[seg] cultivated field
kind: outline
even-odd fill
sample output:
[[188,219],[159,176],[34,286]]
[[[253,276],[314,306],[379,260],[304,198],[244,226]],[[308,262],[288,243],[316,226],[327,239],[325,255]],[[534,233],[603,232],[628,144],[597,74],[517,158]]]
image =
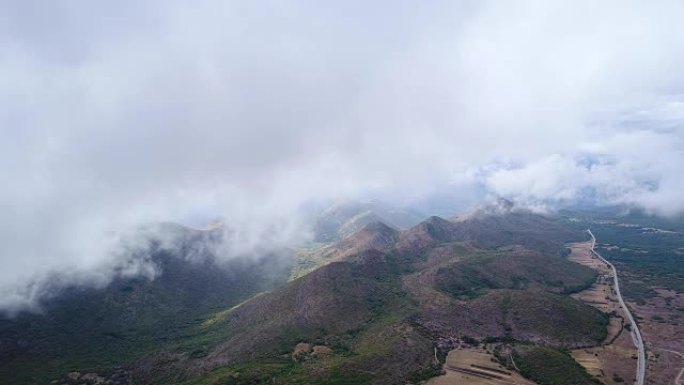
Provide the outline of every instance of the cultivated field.
[[514,371],[508,369],[495,362],[494,356],[479,348],[466,348],[453,350],[448,355],[444,367],[446,374],[432,379],[427,382],[428,385],[460,385],[464,384],[475,385],[535,385],[534,383],[524,378]]

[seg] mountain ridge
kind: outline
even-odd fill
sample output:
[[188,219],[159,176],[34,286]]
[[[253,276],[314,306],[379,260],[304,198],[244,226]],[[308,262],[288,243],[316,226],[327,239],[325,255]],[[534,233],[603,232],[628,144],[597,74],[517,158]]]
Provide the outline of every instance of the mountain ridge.
[[[239,368],[247,362],[262,362],[282,355],[301,341],[317,341],[332,346],[344,339],[348,349],[377,364],[372,383],[396,383],[398,378],[409,378],[415,373],[434,370],[428,348],[417,355],[404,351],[404,357],[392,357],[406,367],[400,373],[384,371],[389,362],[380,363],[378,353],[364,348],[372,339],[369,330],[411,330],[418,344],[447,347],[466,333],[476,338],[516,339],[561,347],[582,346],[599,342],[605,335],[606,318],[597,311],[565,295],[568,287],[576,290],[591,283],[596,276],[581,265],[568,271],[561,271],[572,263],[557,255],[543,254],[550,244],[530,242],[538,250],[529,250],[521,246],[481,250],[480,239],[507,226],[500,218],[490,222],[479,220],[475,229],[437,217],[431,217],[412,228],[399,233],[382,224],[371,224],[346,239],[348,245],[359,246],[358,239],[373,239],[386,232],[392,233],[395,244],[389,248],[386,241],[379,250],[371,246],[338,258],[270,293],[262,295],[231,311],[217,327],[235,332],[207,354],[207,358],[189,359],[179,364],[180,378],[211,376],[213,371],[228,367]],[[528,283],[521,286],[519,280],[484,283],[481,293],[471,298],[461,297],[437,282],[444,268],[462,269],[458,261],[473,261],[475,267],[488,262],[492,258],[502,261],[502,274],[510,274],[504,267],[506,258],[516,258],[523,263],[513,274],[524,274],[526,269],[550,262],[549,270],[522,280]],[[343,363],[333,369],[348,374],[362,369],[363,365],[351,356],[347,358],[337,349],[332,355]],[[526,232],[517,232],[503,239],[523,239],[525,235],[535,238],[537,229],[533,228]],[[537,220],[541,227],[547,224],[547,217],[528,217],[524,221]],[[540,308],[531,313],[525,311],[534,302],[541,303]],[[250,349],[249,360],[243,356],[244,349]],[[484,224],[500,226],[482,230]],[[307,365],[299,365],[297,370],[307,371]],[[276,371],[271,374],[278,378],[284,374]],[[430,276],[436,277],[432,281],[424,279]],[[554,248],[562,243],[553,241]]]
[[[573,265],[560,255],[565,239],[583,237],[580,232],[568,229],[551,218],[527,212],[512,212],[498,215],[477,215],[456,222],[433,216],[402,232],[381,222],[368,223],[354,233],[323,248],[319,266],[286,283],[283,277],[271,286],[254,287],[224,303],[207,299],[212,305],[206,313],[196,312],[170,334],[158,334],[158,343],[127,357],[113,355],[114,361],[88,360],[105,366],[94,371],[108,380],[107,361],[125,364],[127,379],[139,384],[201,384],[225,381],[237,376],[248,382],[274,378],[287,383],[333,383],[343,378],[356,378],[359,383],[392,384],[433,376],[442,369],[434,358],[436,349],[442,354],[467,338],[513,341],[561,347],[584,346],[599,342],[605,330],[605,316],[565,295],[590,283],[594,276],[584,268]],[[183,265],[197,261],[179,254],[168,260],[178,264],[174,273],[160,276],[176,285],[183,283],[187,272]],[[260,281],[258,267],[277,262],[275,257],[261,260],[262,265],[244,264],[234,275],[243,281]],[[292,350],[301,343],[319,346],[325,354],[292,361]],[[179,286],[178,290],[191,292],[201,297],[204,292],[192,286]],[[186,253],[203,250],[202,245],[188,245],[179,249]],[[190,298],[177,309],[197,307],[196,299]],[[57,366],[57,370],[75,370],[81,367],[76,359],[71,366]],[[202,270],[218,272],[208,258]],[[216,282],[198,277],[189,280],[199,280],[211,287]],[[189,237],[195,242],[212,241],[208,239]],[[132,335],[124,333],[119,335],[125,342]],[[130,318],[134,325],[141,321]],[[110,333],[106,338],[119,338]]]

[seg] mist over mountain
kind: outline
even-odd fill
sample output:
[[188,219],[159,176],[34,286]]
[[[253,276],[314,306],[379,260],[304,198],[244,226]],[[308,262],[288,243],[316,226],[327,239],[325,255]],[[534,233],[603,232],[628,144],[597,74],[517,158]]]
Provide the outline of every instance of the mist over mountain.
[[[66,282],[53,282],[51,297],[45,298],[39,312],[21,312],[0,318],[0,374],[19,384],[57,377],[73,382],[82,374],[77,370],[88,370],[102,382],[174,383],[206,374],[219,367],[279,356],[299,340],[323,339],[331,354],[342,349],[359,349],[371,343],[374,330],[403,336],[407,341],[388,344],[394,352],[388,357],[368,352],[367,361],[352,359],[339,370],[373,369],[378,384],[397,381],[422,367],[430,368],[431,342],[462,333],[478,336],[504,334],[495,318],[485,322],[487,311],[499,315],[496,302],[511,297],[515,309],[522,308],[527,295],[562,313],[556,317],[589,317],[589,324],[581,324],[581,333],[600,333],[601,317],[579,303],[569,303],[555,294],[585,286],[587,279],[595,279],[591,271],[559,257],[565,242],[584,239],[582,233],[553,219],[515,206],[512,202],[501,200],[492,205],[482,207],[466,217],[451,221],[433,216],[403,231],[375,221],[320,250],[316,267],[287,282],[298,261],[290,253],[241,256],[220,259],[221,227],[201,231],[169,223],[157,226],[154,234],[165,234],[165,238],[149,238],[148,248],[130,257],[147,263],[154,275],[119,274],[98,287]],[[541,321],[531,314],[514,326],[516,335],[547,341],[559,346],[581,344],[598,337],[567,334],[561,328],[542,330],[527,323]],[[469,304],[469,316],[460,316],[463,305],[453,298],[453,308],[437,310],[434,301],[445,295],[458,298],[500,289],[526,290],[521,292],[495,292]],[[483,327],[462,329],[462,323],[486,322]],[[322,219],[341,207],[339,203],[322,212]],[[462,276],[463,263],[478,272]],[[346,202],[345,207],[369,207]],[[460,259],[472,255],[474,259],[465,262]],[[516,244],[516,249],[501,249]]]
[[[238,347],[250,343],[220,328],[200,337],[195,355],[216,354],[216,362],[164,345],[215,314],[247,301],[238,325],[262,319],[270,303],[289,317],[277,325],[303,329],[311,340],[328,348],[337,342],[351,349],[374,345],[367,324],[414,344],[421,353],[435,347],[452,313],[437,305],[489,308],[503,299],[520,305],[529,295],[568,313],[574,306],[563,291],[540,278],[557,274],[567,263],[533,277],[521,272],[547,257],[561,255],[567,241],[578,240],[577,226],[612,221],[645,228],[660,237],[679,232],[684,210],[684,2],[672,0],[649,3],[634,1],[432,1],[320,2],[309,0],[258,3],[239,1],[124,1],[108,4],[79,0],[52,2],[9,0],[0,2],[0,312],[9,337],[0,341],[1,357],[38,353],[41,358],[60,360],[51,342],[69,340],[41,316],[55,311],[64,325],[86,308],[99,314],[95,324],[73,322],[93,332],[83,343],[116,339],[122,351],[129,373],[139,370],[157,382],[154,346],[178,359],[173,381],[206,374],[210,366],[249,364],[212,349],[219,340],[234,339]],[[358,309],[346,329],[314,336],[308,328],[335,321],[314,305],[319,318],[303,325],[294,320],[309,309],[290,297],[321,284],[321,295],[297,297],[330,303],[332,315]],[[653,246],[665,265],[677,262],[681,249],[672,239],[661,248],[631,232],[639,241],[621,249],[643,251]],[[503,275],[518,274],[526,280],[491,277],[478,267],[456,260],[469,257]],[[512,329],[496,338],[542,335],[508,323]],[[146,332],[125,331],[127,309]],[[384,289],[390,297],[382,306],[365,306]],[[388,384],[414,375],[395,368],[399,375],[384,374]],[[347,286],[353,287],[351,303],[333,296]],[[389,315],[395,322],[391,332],[374,322]],[[171,326],[161,334],[149,331],[167,320]],[[257,327],[290,344],[290,339],[271,333],[273,325]],[[609,229],[606,236],[622,241],[623,232]],[[535,290],[535,294],[497,293],[488,291]],[[511,269],[498,270],[510,251]],[[103,329],[102,319],[112,319],[112,334]],[[472,272],[479,282],[469,282],[461,272]],[[165,321],[151,320],[148,305]],[[174,324],[178,310],[192,308]],[[408,318],[393,306],[412,309]],[[603,321],[586,311],[594,326]],[[271,345],[253,354],[272,354]],[[396,344],[398,356],[410,345]],[[561,341],[545,335],[539,341]],[[13,319],[24,319],[18,330]]]
[[367,201],[375,198],[427,214],[451,215],[465,211],[489,195],[503,196],[543,211],[581,201],[636,206],[664,216],[683,212],[681,193],[683,76],[679,70],[684,54],[680,20],[684,10],[680,1],[666,1],[654,6],[632,2],[545,4],[525,1],[502,5],[491,2],[434,2],[418,7],[408,3],[365,3],[353,1],[335,5],[298,1],[261,6],[232,2],[118,2],[116,6],[101,6],[81,1],[65,4],[6,1],[0,7],[6,18],[0,40],[5,53],[0,64],[0,98],[5,106],[0,113],[1,238],[3,267],[0,277],[1,303],[27,289],[25,283],[57,270],[89,275],[117,255],[118,234],[148,223],[169,221],[194,225],[219,216],[234,228],[232,247],[245,252],[266,240],[278,247],[310,238],[312,228],[303,222],[309,207],[341,199]]

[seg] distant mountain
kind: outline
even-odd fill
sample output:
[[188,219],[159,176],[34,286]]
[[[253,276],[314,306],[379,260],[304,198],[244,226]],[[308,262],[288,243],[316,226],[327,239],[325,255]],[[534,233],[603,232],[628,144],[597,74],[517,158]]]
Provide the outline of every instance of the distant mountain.
[[469,241],[485,248],[496,248],[509,245],[520,245],[532,249],[554,254],[560,253],[564,248],[565,243],[584,239],[585,235],[575,229],[569,227],[552,217],[534,213],[528,210],[518,209],[509,201],[500,200],[494,205],[486,206],[466,215],[453,217],[449,220],[433,216],[401,234],[398,245],[402,250],[417,252],[426,247],[436,243]]
[[318,242],[332,242],[343,238],[362,228],[369,223],[380,222],[396,229],[406,229],[421,221],[425,216],[412,210],[399,208],[377,201],[362,202],[343,200],[335,203],[321,211],[314,220],[314,240]]
[[493,249],[509,245],[518,245],[552,254],[560,254],[564,249],[565,243],[584,239],[585,235],[551,217],[533,213],[528,210],[514,208],[513,203],[500,199],[494,206],[485,206],[465,216],[457,216],[449,220],[434,216],[430,217],[403,231],[399,231],[381,222],[371,222],[359,231],[328,245],[301,253],[299,260],[304,266],[295,276],[299,276],[322,265],[370,249],[385,251],[394,248],[403,254],[417,253],[436,244],[448,242],[471,242],[480,247]]
[[363,227],[362,229],[322,250],[325,252],[322,257],[331,261],[340,260],[349,256],[359,254],[368,250],[386,251],[393,247],[399,236],[399,231],[380,222],[372,222]]
[[432,216],[426,220],[403,232],[400,236],[396,247],[404,253],[418,253],[427,248],[436,244],[448,242],[455,242],[466,241],[468,237],[465,226],[461,224],[457,224],[436,216]]

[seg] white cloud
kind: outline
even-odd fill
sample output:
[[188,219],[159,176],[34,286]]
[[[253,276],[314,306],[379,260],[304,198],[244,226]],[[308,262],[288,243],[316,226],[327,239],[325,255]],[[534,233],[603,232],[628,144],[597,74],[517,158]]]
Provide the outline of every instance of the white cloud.
[[657,214],[669,215],[678,214],[684,211],[684,200],[679,196],[684,184],[678,175],[684,156],[683,138],[675,132],[659,132],[655,130],[632,130],[618,133],[599,143],[588,143],[581,147],[586,151],[567,154],[554,154],[514,167],[493,167],[482,173],[480,179],[490,191],[528,203],[566,204],[589,200],[599,204],[627,204],[639,206]]
[[347,2],[336,4],[304,1],[259,3],[204,1],[117,2],[114,7],[80,0],[47,4],[27,1],[0,4],[0,104],[0,181],[0,305],[33,298],[15,294],[30,279],[53,270],[89,272],[107,270],[112,257],[107,234],[157,220],[189,221],[218,214],[235,227],[231,252],[246,252],[269,239],[275,247],[306,236],[299,209],[310,201],[378,194],[396,200],[415,199],[453,181],[471,196],[481,182],[491,191],[545,205],[585,197],[589,190],[598,200],[638,204],[660,213],[681,212],[682,125],[684,37],[684,5],[677,1],[643,2],[430,2],[419,6],[409,2]]

